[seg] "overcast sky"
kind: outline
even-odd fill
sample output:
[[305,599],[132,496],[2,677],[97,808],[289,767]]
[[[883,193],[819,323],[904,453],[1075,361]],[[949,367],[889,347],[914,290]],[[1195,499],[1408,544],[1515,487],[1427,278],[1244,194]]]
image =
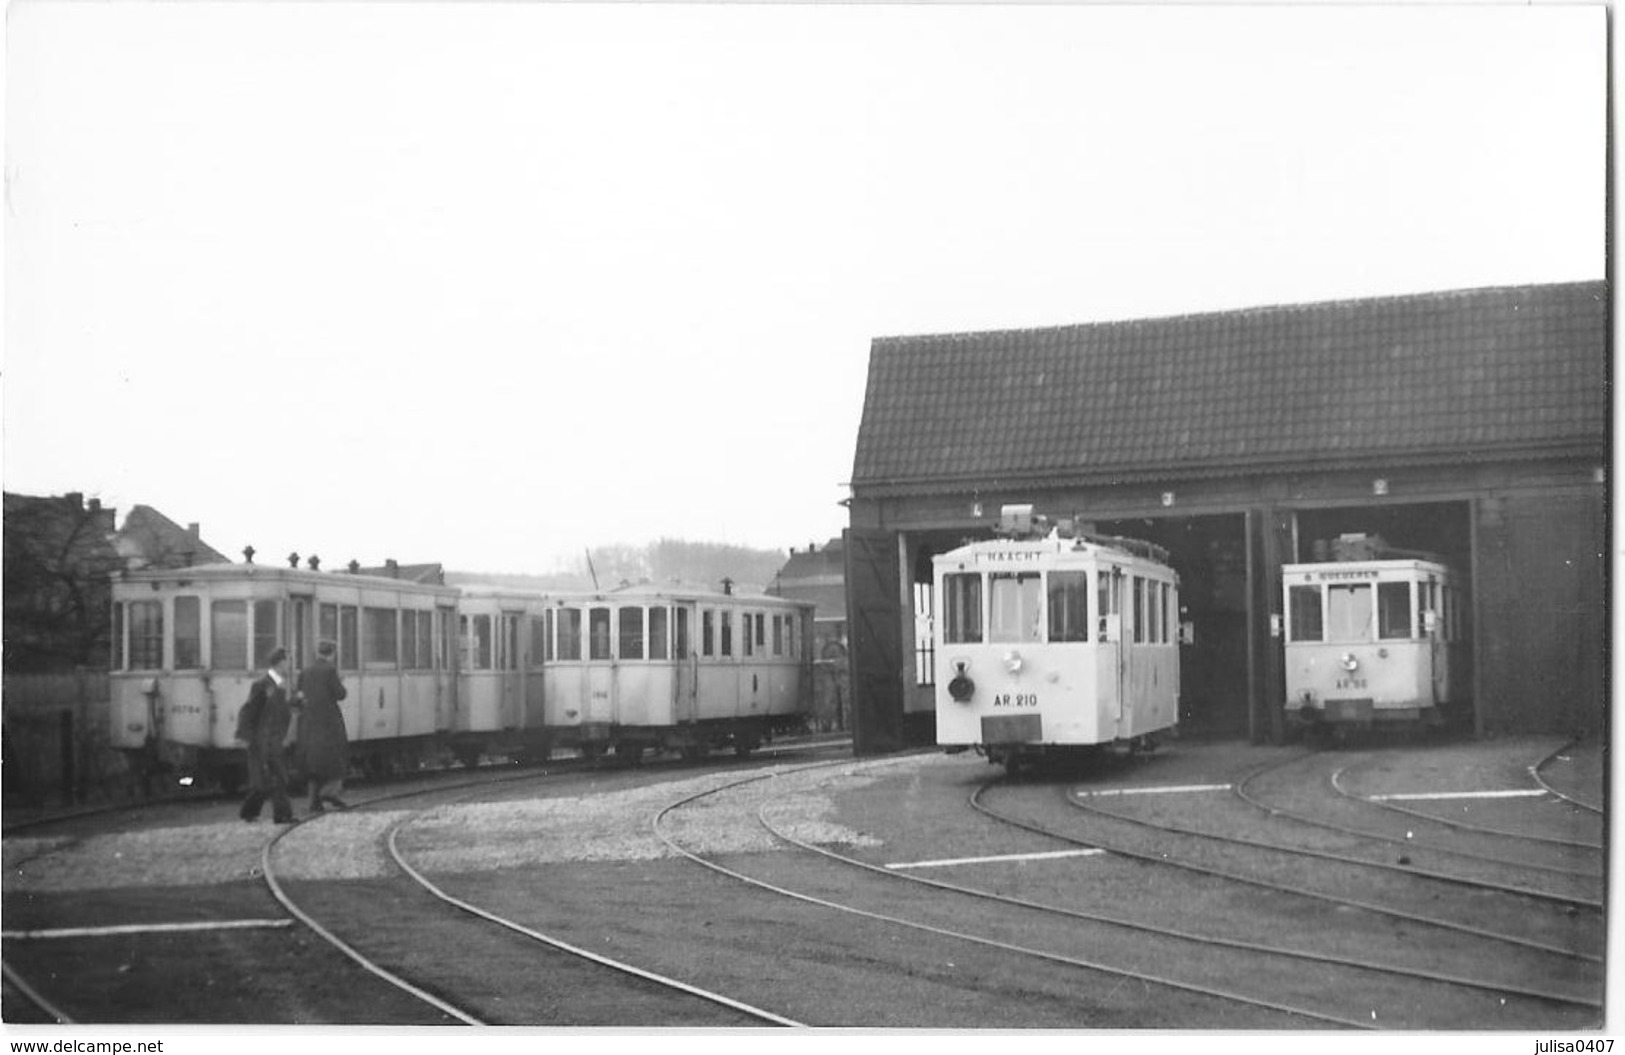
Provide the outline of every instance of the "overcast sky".
[[456,569],[544,572],[593,544],[679,537],[786,549],[839,534],[873,336],[1063,324],[1335,298],[1603,277],[1606,10],[1596,7],[573,6],[529,4],[21,3],[8,7],[4,485],[27,494],[81,491],[121,508],[151,504],[224,551],[442,563]]

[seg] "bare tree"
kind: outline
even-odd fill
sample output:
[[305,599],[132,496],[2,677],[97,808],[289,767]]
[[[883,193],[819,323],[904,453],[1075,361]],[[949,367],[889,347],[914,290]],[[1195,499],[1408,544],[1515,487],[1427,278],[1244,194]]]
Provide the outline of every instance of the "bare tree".
[[105,668],[109,663],[111,577],[123,564],[113,544],[114,510],[102,508],[95,498],[86,505],[81,494],[41,497],[4,494],[4,667],[10,672],[46,672],[86,668]]

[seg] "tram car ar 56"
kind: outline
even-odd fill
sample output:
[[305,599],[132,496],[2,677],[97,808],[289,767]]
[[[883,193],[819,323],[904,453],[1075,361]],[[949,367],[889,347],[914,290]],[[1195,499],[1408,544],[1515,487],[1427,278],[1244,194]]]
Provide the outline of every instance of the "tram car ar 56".
[[1160,547],[1134,540],[1096,537],[1033,517],[1030,506],[1006,506],[1001,515],[1000,538],[972,543],[934,557],[935,591],[941,602],[933,631],[935,639],[937,741],[951,752],[972,749],[1012,771],[1045,755],[1084,754],[1118,744],[1138,750],[1154,746],[1156,734],[1175,728],[1179,712],[1178,578]]
[[1394,550],[1376,537],[1348,534],[1326,546],[1326,560],[1285,565],[1282,570],[1285,613],[1286,714],[1296,727],[1328,732],[1339,738],[1354,730],[1385,724],[1442,725],[1453,705],[1462,702],[1466,684],[1462,600],[1457,578],[1449,567],[1431,556]]

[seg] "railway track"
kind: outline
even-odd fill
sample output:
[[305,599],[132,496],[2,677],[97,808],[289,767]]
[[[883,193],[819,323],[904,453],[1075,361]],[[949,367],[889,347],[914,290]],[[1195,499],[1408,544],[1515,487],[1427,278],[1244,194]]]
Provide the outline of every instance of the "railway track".
[[[272,897],[307,930],[373,976],[422,1006],[421,1022],[474,1023],[513,1020],[514,996],[469,1000],[458,995],[457,985],[445,986],[443,964],[427,965],[415,979],[387,965],[390,950],[365,952],[366,938],[356,939],[355,921],[321,919],[334,901],[320,889],[344,884],[310,882],[287,875],[299,871],[299,843],[344,818],[386,810],[417,798],[466,799],[558,778],[638,778],[651,771],[682,772],[706,767],[674,760],[671,766],[608,767],[585,762],[539,769],[484,771],[470,778],[465,769],[458,778],[352,799],[355,809],[347,813],[333,811],[275,830],[260,850],[260,874]],[[474,940],[505,947],[499,955],[513,960],[515,944],[526,946],[525,957],[547,956],[553,958],[543,975],[552,979],[573,971],[578,979],[617,972],[624,980],[618,990],[597,978],[580,984],[597,992],[616,991],[608,1016],[615,1016],[641,1001],[650,1020],[662,1023],[729,1025],[796,1024],[791,1020],[742,1006],[730,1008],[726,1000],[647,973],[556,941],[548,945],[548,935],[490,912],[481,918],[479,906],[457,903],[411,863],[400,847],[399,832],[434,807],[405,811],[391,822],[380,843],[401,872],[390,882],[374,882],[360,896],[346,899],[346,914],[369,908],[386,916],[398,910],[401,888],[408,886],[425,894],[415,911],[425,911],[432,904],[442,917],[425,927],[445,940],[418,946],[441,950]],[[65,1023],[73,1020],[46,994],[50,987],[31,983],[12,963],[3,964],[12,1007],[29,1006],[32,1014]],[[763,748],[759,754],[768,756],[843,749],[841,743],[793,744]],[[145,804],[125,804],[118,809],[53,819],[62,825],[114,812],[145,809]],[[535,971],[513,970],[514,989],[524,990]],[[681,1009],[684,1004],[709,1004],[704,1015]],[[404,952],[409,941],[393,951]],[[458,920],[453,928],[445,917]]]
[[[1073,969],[1112,983],[1135,982],[1263,1014],[1265,1022],[1301,1027],[1311,1024],[1358,1029],[1375,1025],[1370,1013],[1348,1013],[1300,999],[1298,1003],[1271,995],[1270,989],[1201,980],[1273,974],[1279,993],[1301,989],[1290,976],[1311,961],[1322,970],[1314,985],[1326,984],[1325,969],[1357,970],[1410,983],[1425,982],[1487,991],[1479,996],[1504,1008],[1507,996],[1525,996],[1544,1003],[1576,1003],[1589,1009],[1590,1001],[1546,988],[1517,994],[1509,987],[1328,956],[1237,941],[1218,940],[1103,912],[1088,912],[956,884],[907,876],[801,839],[769,819],[770,804],[757,807],[757,822],[779,839],[835,867],[817,877],[806,862],[772,866],[776,874],[791,871],[793,878],[769,879],[733,868],[687,849],[663,831],[661,835],[670,848],[711,871],[772,894],[884,925],[957,941],[1044,964],[1049,969]],[[979,928],[964,926],[964,896],[1000,905],[1021,920],[995,920]],[[915,901],[907,915],[867,906],[895,901],[885,890],[900,883],[933,892],[935,905]],[[1116,941],[1117,955],[1084,952],[1104,945],[1099,928],[1076,928],[1082,922],[1128,932],[1132,944]],[[652,820],[657,832],[672,812],[735,789],[731,786],[698,793],[667,807]],[[1192,967],[1193,949],[1204,949],[1223,957]],[[1055,924],[1065,920],[1075,931],[1061,938]],[[995,931],[1027,936],[1024,941],[995,935]],[[1163,965],[1157,970],[1133,965],[1148,961]],[[1209,1008],[1207,1025],[1221,1014]]]
[[[1599,838],[1569,838],[1537,831],[1519,830],[1503,825],[1482,824],[1407,805],[1391,799],[1376,798],[1351,790],[1350,786],[1354,774],[1369,765],[1369,761],[1340,767],[1332,772],[1328,779],[1330,786],[1342,798],[1401,817],[1481,838],[1497,845],[1556,847],[1565,858],[1586,867],[1547,866],[1541,870],[1585,876],[1600,881],[1603,873],[1602,853],[1604,848]],[[1539,770],[1571,745],[1564,745],[1525,769],[1539,786],[1569,810],[1575,809],[1575,800],[1559,794],[1538,777]],[[1549,816],[1552,802],[1519,799],[1540,814],[1540,820],[1531,819],[1524,827],[1549,827],[1570,818]]]

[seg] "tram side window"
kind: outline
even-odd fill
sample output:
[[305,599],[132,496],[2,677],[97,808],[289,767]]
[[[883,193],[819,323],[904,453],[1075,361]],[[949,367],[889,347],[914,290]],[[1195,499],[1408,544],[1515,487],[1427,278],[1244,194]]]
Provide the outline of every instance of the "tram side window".
[[1041,633],[1043,599],[1040,575],[1035,572],[992,573],[989,577],[990,603],[989,641],[1010,642],[1039,641]]
[[1379,636],[1384,639],[1407,638],[1413,637],[1412,584],[1407,582],[1387,582],[1378,584],[1378,618]]
[[1163,643],[1175,643],[1176,635],[1173,625],[1176,613],[1173,599],[1171,583],[1161,583],[1158,585],[1160,596],[1160,605],[1162,616],[1159,640]]
[[1113,640],[1111,628],[1113,619],[1120,614],[1121,594],[1121,581],[1120,569],[1113,568],[1108,570],[1104,568],[1098,576],[1097,593],[1098,597],[1097,608],[1097,641],[1102,642]]
[[502,614],[501,621],[504,631],[502,640],[503,650],[501,661],[501,668],[507,670],[518,670],[521,666],[522,658],[520,653],[521,645],[521,629],[522,613],[510,612]]
[[417,648],[417,613],[412,610],[403,610],[399,612],[400,626],[400,667],[404,670],[416,669],[418,665]]
[[1087,642],[1089,638],[1089,622],[1087,609],[1088,593],[1088,574],[1083,571],[1051,571],[1048,577],[1048,633],[1050,642]]
[[610,631],[610,609],[602,607],[589,608],[588,628],[589,634],[589,659],[596,660],[609,659],[611,646]]
[[1146,608],[1145,595],[1146,580],[1138,576],[1132,576],[1130,594],[1131,598],[1133,627],[1133,642],[1142,644],[1145,640],[1145,624],[1144,617]]
[[1327,591],[1327,619],[1328,639],[1335,641],[1358,640],[1371,640],[1373,636],[1371,588],[1368,584],[1347,586],[1331,585]]
[[651,660],[663,660],[668,658],[668,633],[669,609],[665,607],[651,607],[648,611],[648,655]]
[[753,615],[748,613],[741,613],[741,655],[747,657],[753,656],[753,635],[752,631]]
[[562,661],[576,661],[581,659],[582,613],[580,609],[570,608],[559,608],[557,616],[557,658]]
[[338,605],[325,603],[318,606],[318,640],[338,642]]
[[358,607],[350,605],[339,606],[339,617],[338,648],[339,654],[338,665],[341,670],[360,670],[360,658],[358,624]]
[[774,614],[773,619],[773,656],[783,656],[784,634],[784,619],[782,615]]
[[[210,607],[211,643],[210,668],[217,670],[249,670],[251,665],[248,656],[248,622],[246,601],[214,601]],[[134,623],[132,619],[132,649]]]
[[112,606],[112,634],[110,663],[113,670],[121,670],[126,669],[124,628],[125,620],[125,604],[115,602]]
[[254,646],[251,660],[258,665],[263,665],[279,643],[279,603],[275,601],[255,601],[254,606]]
[[162,601],[138,601],[129,603],[130,670],[162,670],[163,662],[164,615]]
[[193,670],[202,668],[201,609],[200,598],[196,596],[177,596],[174,601],[174,666],[176,670]]
[[398,659],[398,629],[395,609],[389,609],[368,607],[362,609],[363,645],[364,652],[363,661],[368,668],[394,668]]
[[685,608],[676,608],[675,612],[674,631],[674,659],[688,659],[690,654],[689,633],[689,610]]
[[530,657],[530,667],[535,668],[541,667],[547,659],[551,659],[550,632],[553,612],[549,610],[541,615],[533,615],[530,624],[531,634]]
[[1289,588],[1289,624],[1291,641],[1322,641],[1324,634],[1321,587],[1310,585],[1296,585]]
[[645,659],[644,636],[644,609],[640,607],[623,607],[618,612],[619,630],[619,657],[623,659]]
[[480,614],[472,617],[469,644],[472,662],[467,665],[467,669],[488,670],[493,668],[493,648],[492,617],[488,614]]
[[708,657],[714,656],[714,610],[704,609],[701,614],[702,655]]
[[766,654],[766,633],[765,628],[766,618],[764,613],[758,613],[754,615],[755,627],[755,642],[758,652]]
[[427,610],[418,612],[416,633],[417,643],[417,665],[419,669],[432,669],[433,663],[432,649],[433,633],[431,613]]
[[944,608],[943,613],[944,641],[951,644],[980,643],[983,639],[982,616],[982,576],[977,573],[945,574],[944,579]]
[[731,657],[733,653],[732,645],[733,641],[732,612],[728,610],[721,610],[720,615],[720,643],[719,654],[723,657]]

